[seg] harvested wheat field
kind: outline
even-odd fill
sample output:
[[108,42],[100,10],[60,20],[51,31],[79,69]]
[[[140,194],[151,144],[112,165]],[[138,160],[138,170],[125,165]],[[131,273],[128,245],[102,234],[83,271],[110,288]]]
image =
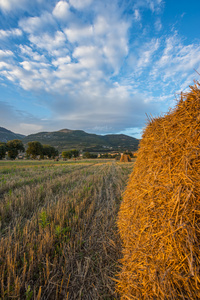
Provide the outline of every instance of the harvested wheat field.
[[127,188],[125,192],[118,219],[118,225],[123,245],[123,251],[122,268],[118,280],[118,290],[122,299],[188,299],[200,299],[200,86],[197,82],[187,94],[183,95],[174,109],[162,117],[150,120],[143,134],[135,165]]
[[26,161],[0,161],[0,299],[38,299],[71,299],[114,299],[118,297],[115,291],[115,283],[112,279],[118,271],[117,259],[121,256],[119,239],[116,226],[116,220],[122,193],[127,183],[127,179],[133,168],[133,164],[120,164],[112,160],[89,160],[80,162]]

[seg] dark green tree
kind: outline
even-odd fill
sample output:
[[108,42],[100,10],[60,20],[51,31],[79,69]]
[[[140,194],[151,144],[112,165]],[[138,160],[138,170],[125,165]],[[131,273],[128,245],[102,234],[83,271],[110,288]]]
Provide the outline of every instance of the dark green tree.
[[75,158],[79,156],[79,151],[75,149],[72,149],[71,151],[73,157],[74,155]]
[[101,154],[101,158],[109,158],[109,154],[107,153],[103,153],[105,154]]
[[43,147],[41,143],[37,141],[32,141],[34,142],[28,142],[28,147],[26,151],[27,156],[29,156],[33,158],[34,159],[36,159],[37,156],[40,156],[40,159],[43,155]]
[[59,156],[59,151],[53,147],[52,148],[52,157],[55,158],[57,156]]
[[94,154],[89,152],[85,152],[83,155],[83,158],[97,158],[97,154]]
[[6,143],[0,143],[0,160],[4,158],[6,154],[7,148]]
[[63,151],[62,153],[62,157],[65,158],[70,159],[72,156],[72,152],[70,151]]
[[16,139],[14,140],[8,141],[6,145],[7,147],[8,153],[8,157],[11,159],[15,159],[20,151],[22,152],[26,151],[25,150],[24,146],[21,140]]
[[86,152],[83,154],[83,158],[90,158],[90,154],[91,156],[90,152],[86,151],[88,152]]
[[49,158],[56,158],[54,157],[58,156],[59,152],[58,154],[58,150],[56,150],[53,146],[47,145],[43,145],[43,155],[48,157]]
[[43,155],[49,157],[47,158],[51,158],[51,151],[50,147],[52,146],[47,145],[43,145]]

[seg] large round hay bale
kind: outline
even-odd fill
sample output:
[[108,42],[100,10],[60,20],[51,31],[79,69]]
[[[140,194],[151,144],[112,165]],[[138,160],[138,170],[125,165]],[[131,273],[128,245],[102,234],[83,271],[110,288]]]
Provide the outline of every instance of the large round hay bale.
[[118,218],[118,225],[123,245],[122,269],[119,274],[118,289],[122,299],[196,299],[200,299],[200,87],[197,82],[187,94],[182,96],[176,107],[163,117],[150,120],[143,134],[133,171],[123,199]]

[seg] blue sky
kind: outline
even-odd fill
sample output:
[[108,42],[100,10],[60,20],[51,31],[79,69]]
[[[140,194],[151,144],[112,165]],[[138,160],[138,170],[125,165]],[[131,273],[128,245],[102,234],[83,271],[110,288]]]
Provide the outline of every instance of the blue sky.
[[181,91],[186,91],[195,79],[199,80],[199,76],[194,70],[200,71],[200,0],[121,0],[69,0],[63,1],[47,0],[0,0],[0,126],[22,134],[29,134],[41,131],[54,131],[65,128],[74,129],[81,129],[87,132],[100,134],[113,133],[124,133],[139,138],[146,123],[146,115],[158,116],[174,106]]

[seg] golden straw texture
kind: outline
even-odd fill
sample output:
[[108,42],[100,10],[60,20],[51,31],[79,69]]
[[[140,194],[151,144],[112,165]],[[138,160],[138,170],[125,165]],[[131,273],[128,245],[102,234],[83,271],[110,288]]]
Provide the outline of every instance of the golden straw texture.
[[128,155],[126,154],[122,154],[120,160],[120,162],[131,162],[131,158],[129,154]]
[[118,291],[123,299],[194,299],[200,299],[200,167],[200,86],[197,81],[194,86],[190,87],[190,91],[182,96],[176,107],[164,116],[149,121],[143,135],[137,155],[136,162],[123,198],[118,218],[118,225],[123,247],[122,267],[117,285]]

